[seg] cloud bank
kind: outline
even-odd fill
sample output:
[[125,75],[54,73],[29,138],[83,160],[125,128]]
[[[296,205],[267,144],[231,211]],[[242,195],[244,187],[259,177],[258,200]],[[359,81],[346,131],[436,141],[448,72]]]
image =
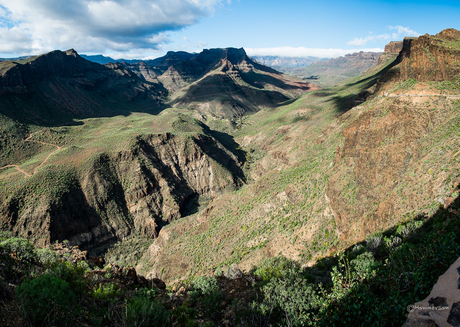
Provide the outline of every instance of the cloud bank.
[[122,52],[134,51],[138,49],[145,49],[156,50],[161,49],[161,45],[168,42],[167,32],[179,30],[196,23],[202,18],[211,14],[224,0],[12,0],[0,0],[0,53],[15,53],[20,54],[41,53],[59,48],[64,49],[73,48],[83,52],[102,52],[106,49]]
[[251,56],[269,56],[292,57],[309,57],[330,58],[334,58],[361,51],[366,52],[383,52],[384,50],[380,48],[353,49],[349,50],[341,49],[321,49],[315,48],[295,47],[278,47],[274,48],[245,48],[246,53]]
[[354,46],[363,46],[372,41],[378,41],[382,40],[391,41],[396,41],[401,39],[406,36],[414,36],[416,37],[422,35],[415,31],[403,26],[398,25],[396,26],[388,26],[388,29],[396,32],[382,34],[378,35],[369,35],[365,37],[357,38],[357,37],[347,43],[348,44]]

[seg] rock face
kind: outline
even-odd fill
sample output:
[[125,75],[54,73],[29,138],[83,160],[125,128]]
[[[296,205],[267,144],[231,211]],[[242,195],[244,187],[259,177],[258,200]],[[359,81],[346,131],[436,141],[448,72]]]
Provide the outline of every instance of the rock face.
[[199,134],[192,136],[176,136],[169,133],[146,136],[134,139],[130,148],[114,154],[99,153],[87,160],[80,169],[49,168],[41,170],[25,182],[21,188],[2,201],[0,208],[1,221],[18,236],[35,238],[35,244],[46,245],[55,241],[67,239],[74,245],[89,249],[97,247],[122,238],[134,231],[155,238],[163,226],[182,216],[188,200],[198,195],[215,196],[229,188],[233,189],[242,183],[243,175],[237,158],[217,141],[210,136]]
[[404,40],[410,44],[402,54],[402,58],[400,80],[414,79],[418,81],[448,81],[458,76],[460,72],[460,62],[459,64],[460,48],[458,41],[460,38],[460,31],[453,29],[447,29],[434,36],[424,35],[417,38]]
[[394,58],[395,55],[399,55],[399,54],[403,48],[404,44],[404,41],[392,41],[386,45],[384,51],[384,52],[379,58],[378,64],[381,64],[387,60]]
[[428,297],[422,301],[408,306],[409,315],[403,327],[414,327],[431,326],[448,327],[460,325],[460,286],[459,282],[460,274],[460,257],[437,281]]

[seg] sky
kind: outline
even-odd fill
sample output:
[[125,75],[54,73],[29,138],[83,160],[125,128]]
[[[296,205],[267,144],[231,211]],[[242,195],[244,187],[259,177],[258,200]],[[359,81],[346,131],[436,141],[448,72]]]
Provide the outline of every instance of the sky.
[[433,35],[447,28],[460,29],[460,1],[426,0],[415,1],[409,0],[328,0],[159,0],[0,0],[0,57],[5,58],[40,54],[55,50],[73,49],[82,54],[102,54],[117,59],[153,59],[164,55],[169,51],[199,52],[203,49],[233,47],[244,48],[249,55],[271,55],[293,57],[305,57],[310,56],[326,58],[336,57],[359,51],[383,51],[384,46],[391,41],[401,40],[406,36],[418,36],[427,33]]

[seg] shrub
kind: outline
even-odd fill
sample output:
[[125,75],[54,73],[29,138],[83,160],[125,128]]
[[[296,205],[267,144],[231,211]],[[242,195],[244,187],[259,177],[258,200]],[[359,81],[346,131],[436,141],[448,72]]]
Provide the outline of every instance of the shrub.
[[309,325],[312,314],[312,310],[316,308],[318,304],[318,298],[311,284],[308,283],[306,279],[299,275],[291,275],[280,278],[274,278],[262,288],[264,299],[262,303],[258,308],[263,314],[268,315],[273,311],[279,315],[274,317],[278,321],[284,326],[302,326]]
[[77,299],[70,286],[69,283],[55,276],[45,274],[35,279],[31,279],[27,280],[22,284],[17,287],[16,294],[17,301],[21,306],[22,312],[27,320],[34,326],[47,326],[56,325],[60,326],[68,324],[78,311]]
[[405,224],[400,225],[397,227],[396,234],[404,238],[407,237],[413,233],[413,232],[421,227],[423,223],[422,221],[412,221]]
[[97,300],[104,301],[108,301],[113,302],[117,299],[119,292],[118,288],[114,284],[110,283],[105,285],[103,284],[99,284],[99,286],[92,292],[92,296]]
[[34,246],[26,239],[13,237],[1,242],[0,246],[8,252],[11,253],[16,253],[19,258],[26,261],[31,262],[34,260],[36,255]]
[[200,293],[198,294],[205,295],[210,295],[214,293],[219,291],[219,286],[217,282],[217,279],[213,276],[201,276],[194,279],[191,284],[192,290],[192,291],[196,291]]
[[193,280],[191,284],[192,290],[188,293],[192,301],[194,301],[201,298],[204,303],[210,305],[211,309],[217,307],[222,296],[219,285],[218,286],[217,279],[213,276],[200,276]]
[[170,316],[169,312],[162,305],[156,301],[152,301],[150,298],[142,296],[135,296],[126,301],[126,321],[127,325],[135,327],[140,326],[165,326],[168,324]]
[[51,275],[59,278],[69,283],[70,286],[74,293],[78,295],[82,295],[85,293],[87,284],[84,278],[85,269],[85,265],[82,261],[76,264],[73,264],[67,261],[67,262],[58,263],[50,268],[47,272]]
[[198,312],[197,310],[193,308],[189,308],[185,302],[182,306],[175,308],[172,312],[172,318],[174,322],[177,326],[198,327],[199,323],[195,321],[196,317],[198,316]]
[[366,241],[367,249],[372,252],[375,253],[376,253],[380,246],[382,241],[382,237],[383,237],[382,233],[377,233],[366,239]]
[[10,238],[13,238],[14,236],[14,234],[10,231],[0,231],[0,241],[4,241]]
[[45,265],[54,264],[58,261],[60,257],[59,256],[56,252],[51,250],[48,248],[41,248],[43,249],[38,249],[36,252],[37,260],[40,264]]
[[299,263],[297,262],[282,256],[271,258],[262,261],[257,268],[253,268],[251,272],[253,274],[261,279],[262,279],[262,284],[265,284],[269,281],[274,278],[279,278],[284,276],[293,275],[301,273],[301,269]]

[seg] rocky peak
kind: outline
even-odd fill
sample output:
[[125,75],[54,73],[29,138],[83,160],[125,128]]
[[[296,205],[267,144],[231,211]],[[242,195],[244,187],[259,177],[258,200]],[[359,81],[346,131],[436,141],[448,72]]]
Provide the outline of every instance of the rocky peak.
[[78,53],[73,49],[68,49],[70,50],[65,51],[65,54],[70,56],[77,57],[77,56],[79,57]]
[[384,53],[390,53],[399,54],[403,47],[403,41],[392,41],[386,45],[384,51]]
[[456,40],[460,39],[460,31],[457,30],[452,28],[448,28],[450,29],[446,29],[437,34],[436,37],[446,39],[452,40]]

